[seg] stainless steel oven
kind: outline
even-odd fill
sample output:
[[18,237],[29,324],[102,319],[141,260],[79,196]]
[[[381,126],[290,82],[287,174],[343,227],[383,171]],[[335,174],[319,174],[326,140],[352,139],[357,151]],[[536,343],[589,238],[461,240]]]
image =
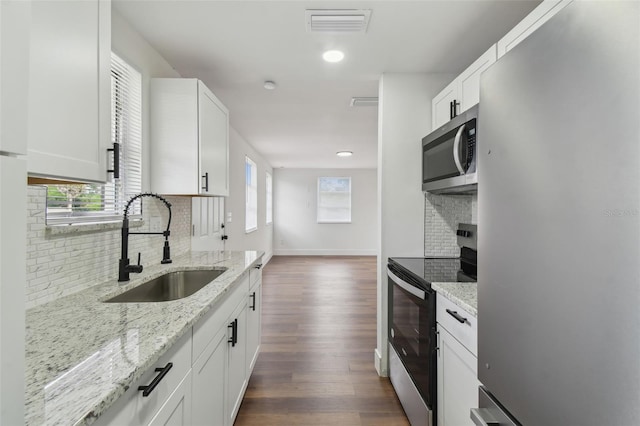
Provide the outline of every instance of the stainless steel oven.
[[390,304],[389,308],[390,320],[389,334],[390,350],[390,378],[412,425],[432,425],[436,391],[436,353],[435,292],[399,268],[391,258],[387,270],[389,280]]

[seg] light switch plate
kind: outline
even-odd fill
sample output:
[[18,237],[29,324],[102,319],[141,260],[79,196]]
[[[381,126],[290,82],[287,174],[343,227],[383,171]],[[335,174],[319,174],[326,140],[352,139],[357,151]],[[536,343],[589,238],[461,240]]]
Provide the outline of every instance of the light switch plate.
[[227,218],[226,222],[230,223],[231,221],[232,223],[232,214],[231,212],[227,212]]

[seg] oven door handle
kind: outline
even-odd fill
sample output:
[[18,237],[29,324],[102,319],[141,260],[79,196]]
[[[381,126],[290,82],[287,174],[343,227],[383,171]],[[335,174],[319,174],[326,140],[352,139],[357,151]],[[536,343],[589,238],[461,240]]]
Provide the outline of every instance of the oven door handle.
[[387,273],[388,277],[394,281],[397,285],[406,291],[419,298],[422,300],[426,300],[426,295],[425,291],[421,290],[397,277],[390,269],[387,265]]

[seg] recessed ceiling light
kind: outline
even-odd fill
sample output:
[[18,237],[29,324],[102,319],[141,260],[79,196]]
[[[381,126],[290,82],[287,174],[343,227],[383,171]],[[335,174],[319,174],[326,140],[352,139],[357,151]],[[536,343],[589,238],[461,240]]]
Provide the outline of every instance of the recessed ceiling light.
[[330,50],[325,52],[324,51],[323,58],[324,60],[331,63],[341,62],[344,58],[344,54],[342,51],[336,50]]
[[353,155],[353,152],[349,151],[340,151],[336,153],[337,156],[342,157],[349,157]]
[[268,90],[273,90],[277,87],[276,86],[275,82],[271,81],[265,81],[264,84],[264,88]]

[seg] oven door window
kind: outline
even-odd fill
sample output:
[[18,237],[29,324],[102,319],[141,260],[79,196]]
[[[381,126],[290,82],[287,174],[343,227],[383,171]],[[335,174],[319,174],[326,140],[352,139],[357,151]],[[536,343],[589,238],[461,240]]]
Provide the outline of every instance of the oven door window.
[[407,356],[409,351],[413,356],[420,356],[421,352],[425,349],[421,347],[420,325],[421,313],[421,302],[416,297],[409,294],[399,287],[394,285],[393,290],[393,322],[394,334],[399,337],[407,344],[408,348],[403,348],[406,353],[402,354]]

